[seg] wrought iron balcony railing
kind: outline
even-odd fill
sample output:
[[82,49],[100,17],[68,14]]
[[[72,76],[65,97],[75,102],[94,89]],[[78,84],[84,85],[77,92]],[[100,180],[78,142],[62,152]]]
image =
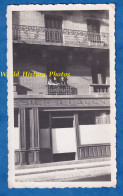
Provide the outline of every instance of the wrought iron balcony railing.
[[67,86],[53,85],[46,85],[46,94],[51,95],[76,95],[77,93],[77,89],[68,85]]
[[88,46],[93,47],[91,46],[107,48],[109,45],[109,34],[107,33],[97,33],[86,31],[79,30],[65,29],[52,29],[43,27],[35,26],[17,25],[13,25],[13,40],[17,42],[37,43],[37,44],[49,42],[52,43],[59,43],[63,45],[67,45],[84,46]]

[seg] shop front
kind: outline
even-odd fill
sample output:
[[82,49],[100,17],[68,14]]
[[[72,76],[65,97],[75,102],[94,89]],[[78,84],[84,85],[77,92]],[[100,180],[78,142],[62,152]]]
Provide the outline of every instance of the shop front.
[[110,157],[110,143],[111,133],[110,120],[110,116],[109,99],[91,99],[84,99],[43,99],[15,99],[15,138],[16,138],[15,145],[15,161],[16,165],[21,165],[57,162],[66,161],[78,160],[90,158]]

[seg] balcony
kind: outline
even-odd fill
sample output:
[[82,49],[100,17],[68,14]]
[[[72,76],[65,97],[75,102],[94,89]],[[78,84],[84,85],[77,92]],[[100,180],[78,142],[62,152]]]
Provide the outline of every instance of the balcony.
[[59,86],[50,85],[46,85],[46,94],[49,95],[76,95],[77,93],[77,89],[68,85],[66,86],[61,86],[57,85]]
[[67,46],[81,47],[100,48],[107,49],[109,46],[109,34],[107,33],[95,33],[87,31],[78,30],[68,29],[52,29],[43,27],[35,26],[17,25],[13,25],[13,39],[14,43],[19,43],[38,44],[50,45]]
[[109,89],[110,85],[106,84],[92,84],[91,86],[90,84],[91,90],[91,92],[94,93],[102,93],[100,94],[105,93],[109,93]]

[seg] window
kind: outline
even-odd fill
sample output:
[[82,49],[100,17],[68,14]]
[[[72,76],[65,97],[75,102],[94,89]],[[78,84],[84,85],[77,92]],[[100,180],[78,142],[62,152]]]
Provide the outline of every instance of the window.
[[87,27],[89,32],[100,33],[100,21],[96,20],[92,20],[91,19],[87,20]]
[[98,53],[96,54],[95,54],[93,62],[91,69],[92,69],[92,80],[93,84],[106,84],[106,77],[109,76],[109,56],[104,53],[102,54]]
[[109,54],[104,53],[100,54],[102,53],[95,53],[92,64],[91,63],[92,79],[92,84],[90,85],[91,87],[91,92],[105,93],[109,93],[110,84],[109,83],[109,76],[110,78],[109,73]]
[[86,111],[82,112],[79,112],[78,118],[79,120],[79,125],[87,125],[91,124],[89,125],[96,124],[109,124],[110,122],[110,111]]
[[68,79],[67,77],[68,73],[66,73],[66,68],[64,58],[65,58],[63,52],[54,50],[50,53],[51,55],[50,62],[47,66],[47,84],[47,94],[50,95],[70,95],[73,91],[73,90],[68,84]]
[[59,16],[52,16],[46,15],[45,18],[45,28],[46,26],[45,36],[46,42],[62,43],[63,42],[62,27],[62,18]]
[[99,66],[93,65],[92,72],[92,80],[93,84],[106,84],[106,71],[105,66],[97,65]]
[[62,117],[58,117],[52,118],[52,128],[68,128],[73,127],[73,118],[71,117],[66,116]]
[[89,20],[91,19],[87,20],[87,24],[88,34],[88,40],[92,42],[100,42],[100,21],[96,20]]

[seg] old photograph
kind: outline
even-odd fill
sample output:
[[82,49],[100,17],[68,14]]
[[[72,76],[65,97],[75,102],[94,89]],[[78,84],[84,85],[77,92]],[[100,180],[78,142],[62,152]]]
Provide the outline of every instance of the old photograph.
[[73,5],[32,5],[8,6],[7,14],[8,40],[8,73],[1,72],[2,76],[7,74],[8,80],[8,138],[9,162],[8,167],[9,171],[8,176],[8,186],[18,188],[34,188],[32,187],[46,188],[59,187],[57,188],[72,187],[116,187],[116,147],[115,96],[115,42],[114,31],[115,33],[114,20],[115,8],[113,4],[84,5],[78,4]]

